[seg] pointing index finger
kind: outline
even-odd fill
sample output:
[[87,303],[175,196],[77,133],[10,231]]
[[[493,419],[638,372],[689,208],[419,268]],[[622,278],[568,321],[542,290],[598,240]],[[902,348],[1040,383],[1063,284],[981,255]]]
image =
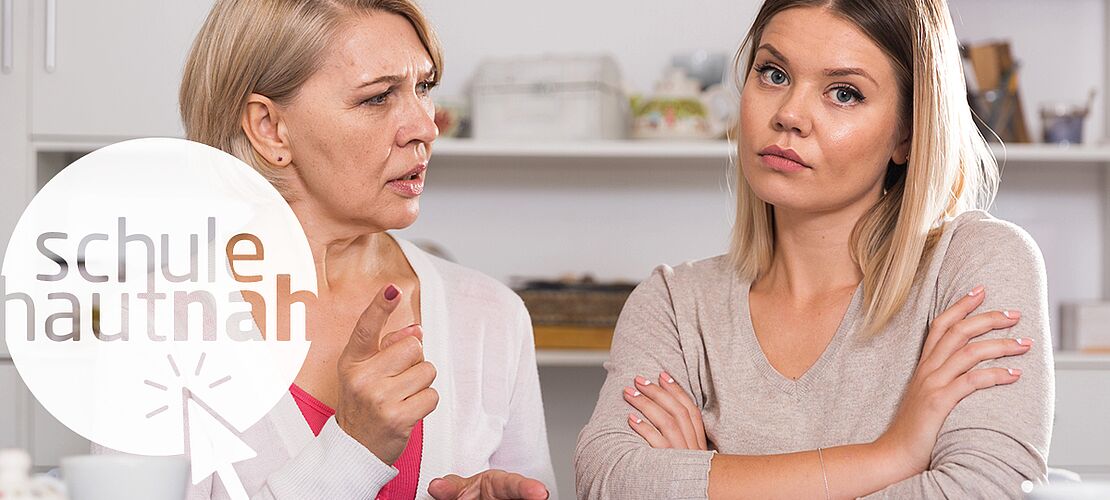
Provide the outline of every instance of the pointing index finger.
[[341,359],[347,362],[359,362],[370,358],[380,350],[380,345],[384,327],[388,319],[400,302],[401,291],[395,286],[391,284],[383,288],[374,298],[360,316],[344,349]]

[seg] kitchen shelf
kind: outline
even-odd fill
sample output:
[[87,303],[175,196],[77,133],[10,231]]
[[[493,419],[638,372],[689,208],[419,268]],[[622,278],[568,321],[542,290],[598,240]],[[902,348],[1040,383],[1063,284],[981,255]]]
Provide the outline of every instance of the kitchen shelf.
[[[527,158],[580,160],[629,159],[633,160],[666,159],[708,160],[722,163],[729,159],[731,148],[726,141],[660,141],[608,140],[564,142],[484,141],[465,139],[442,139],[435,143],[434,152],[436,158],[473,159],[514,159]],[[991,148],[1000,162],[1009,165],[1017,163],[1054,163],[1065,164],[1110,163],[1110,146],[1081,145],[1077,146],[1062,146],[1046,144],[1014,144],[1003,146],[992,143]]]
[[493,158],[542,158],[597,159],[627,158],[638,159],[662,158],[677,159],[728,159],[730,148],[726,141],[720,140],[687,141],[635,140],[557,141],[548,142],[530,141],[485,141],[466,139],[442,139],[435,142],[434,154],[438,157],[464,158],[468,157]]
[[1070,146],[1063,146],[1047,144],[1011,144],[1003,147],[997,144],[991,144],[992,149],[999,163],[1011,164],[1015,162],[1026,163],[1110,163],[1110,146],[1094,146],[1090,145]]
[[609,357],[609,350],[575,350],[553,349],[537,349],[536,353],[537,359],[537,364],[541,367],[602,367],[604,363]]
[[[438,159],[507,159],[622,160],[706,160],[718,163],[727,161],[732,149],[727,141],[719,140],[606,140],[584,141],[494,141],[444,138],[434,143],[434,157]],[[1059,146],[1048,144],[991,144],[992,149],[1000,163],[1052,163],[1067,164],[1110,163],[1110,145]],[[120,137],[85,138],[78,140],[48,136],[36,136],[32,143],[35,151],[43,153],[87,153],[104,146],[131,138]]]

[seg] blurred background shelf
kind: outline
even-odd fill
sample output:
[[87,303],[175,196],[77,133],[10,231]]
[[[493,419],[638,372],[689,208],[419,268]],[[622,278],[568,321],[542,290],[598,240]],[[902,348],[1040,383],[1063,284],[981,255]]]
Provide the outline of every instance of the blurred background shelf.
[[537,362],[540,367],[601,367],[609,357],[609,349],[565,349],[539,348],[537,351]]
[[[540,366],[552,366],[601,367],[609,358],[609,349],[567,349],[537,348],[537,359]],[[1069,351],[1058,351],[1054,353],[1056,370],[1068,370],[1093,371],[1110,370],[1110,353],[1089,353]]]
[[[729,160],[732,149],[727,141],[694,141],[628,140],[560,142],[509,142],[462,139],[440,139],[435,143],[434,158],[443,159],[546,159],[581,160],[652,160],[657,159],[680,160],[708,160],[719,163]],[[997,159],[1008,164],[1023,163],[1110,163],[1110,146],[1081,145],[1069,146],[1060,146],[1048,144],[992,144],[992,149]]]
[[[552,159],[575,161],[614,160],[710,160],[718,163],[730,160],[732,148],[726,140],[693,141],[639,140],[556,141],[490,141],[467,139],[443,138],[434,142],[433,159],[477,159],[491,160]],[[991,144],[992,149],[999,162],[1016,163],[1110,163],[1110,145],[1080,145],[1064,146],[1035,144]],[[39,153],[85,153],[134,137],[82,137],[36,136],[32,142],[34,150]],[[532,164],[527,162],[517,162],[523,167]]]

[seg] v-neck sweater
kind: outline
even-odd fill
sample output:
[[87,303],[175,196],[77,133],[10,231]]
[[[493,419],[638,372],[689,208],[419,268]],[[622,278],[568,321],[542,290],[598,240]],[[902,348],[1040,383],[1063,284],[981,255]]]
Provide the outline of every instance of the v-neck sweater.
[[[769,363],[756,337],[749,312],[750,281],[738,278],[725,255],[673,267],[659,266],[629,297],[616,327],[607,376],[592,418],[579,436],[575,459],[578,498],[706,498],[712,454],[771,455],[868,442],[877,439],[890,424],[919,360],[931,320],[978,285],[986,286],[985,302],[973,313],[1014,308],[1023,312],[1020,322],[1012,328],[989,332],[979,339],[1031,337],[1035,343],[1025,355],[984,362],[979,367],[1020,368],[1024,375],[1015,383],[975,392],[956,405],[940,430],[928,470],[874,493],[875,498],[1021,498],[1023,481],[1044,482],[1054,407],[1054,379],[1044,263],[1037,246],[1024,230],[979,211],[968,212],[946,222],[942,234],[915,282],[906,303],[878,335],[863,335],[863,293],[858,287],[834,336],[816,362],[795,381],[782,375]],[[634,409],[623,400],[622,392],[638,374],[652,380],[664,369],[691,395],[701,410],[711,451],[654,449],[628,427],[627,416]]]

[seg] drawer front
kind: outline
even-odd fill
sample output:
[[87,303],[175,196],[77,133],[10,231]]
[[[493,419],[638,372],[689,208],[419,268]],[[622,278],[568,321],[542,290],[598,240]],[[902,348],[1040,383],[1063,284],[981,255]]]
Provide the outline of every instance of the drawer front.
[[1049,458],[1050,465],[1054,467],[1067,468],[1079,473],[1110,474],[1110,369],[1056,369],[1056,413]]
[[26,411],[26,393],[19,376],[11,361],[7,359],[0,358],[0,448],[27,448]]

